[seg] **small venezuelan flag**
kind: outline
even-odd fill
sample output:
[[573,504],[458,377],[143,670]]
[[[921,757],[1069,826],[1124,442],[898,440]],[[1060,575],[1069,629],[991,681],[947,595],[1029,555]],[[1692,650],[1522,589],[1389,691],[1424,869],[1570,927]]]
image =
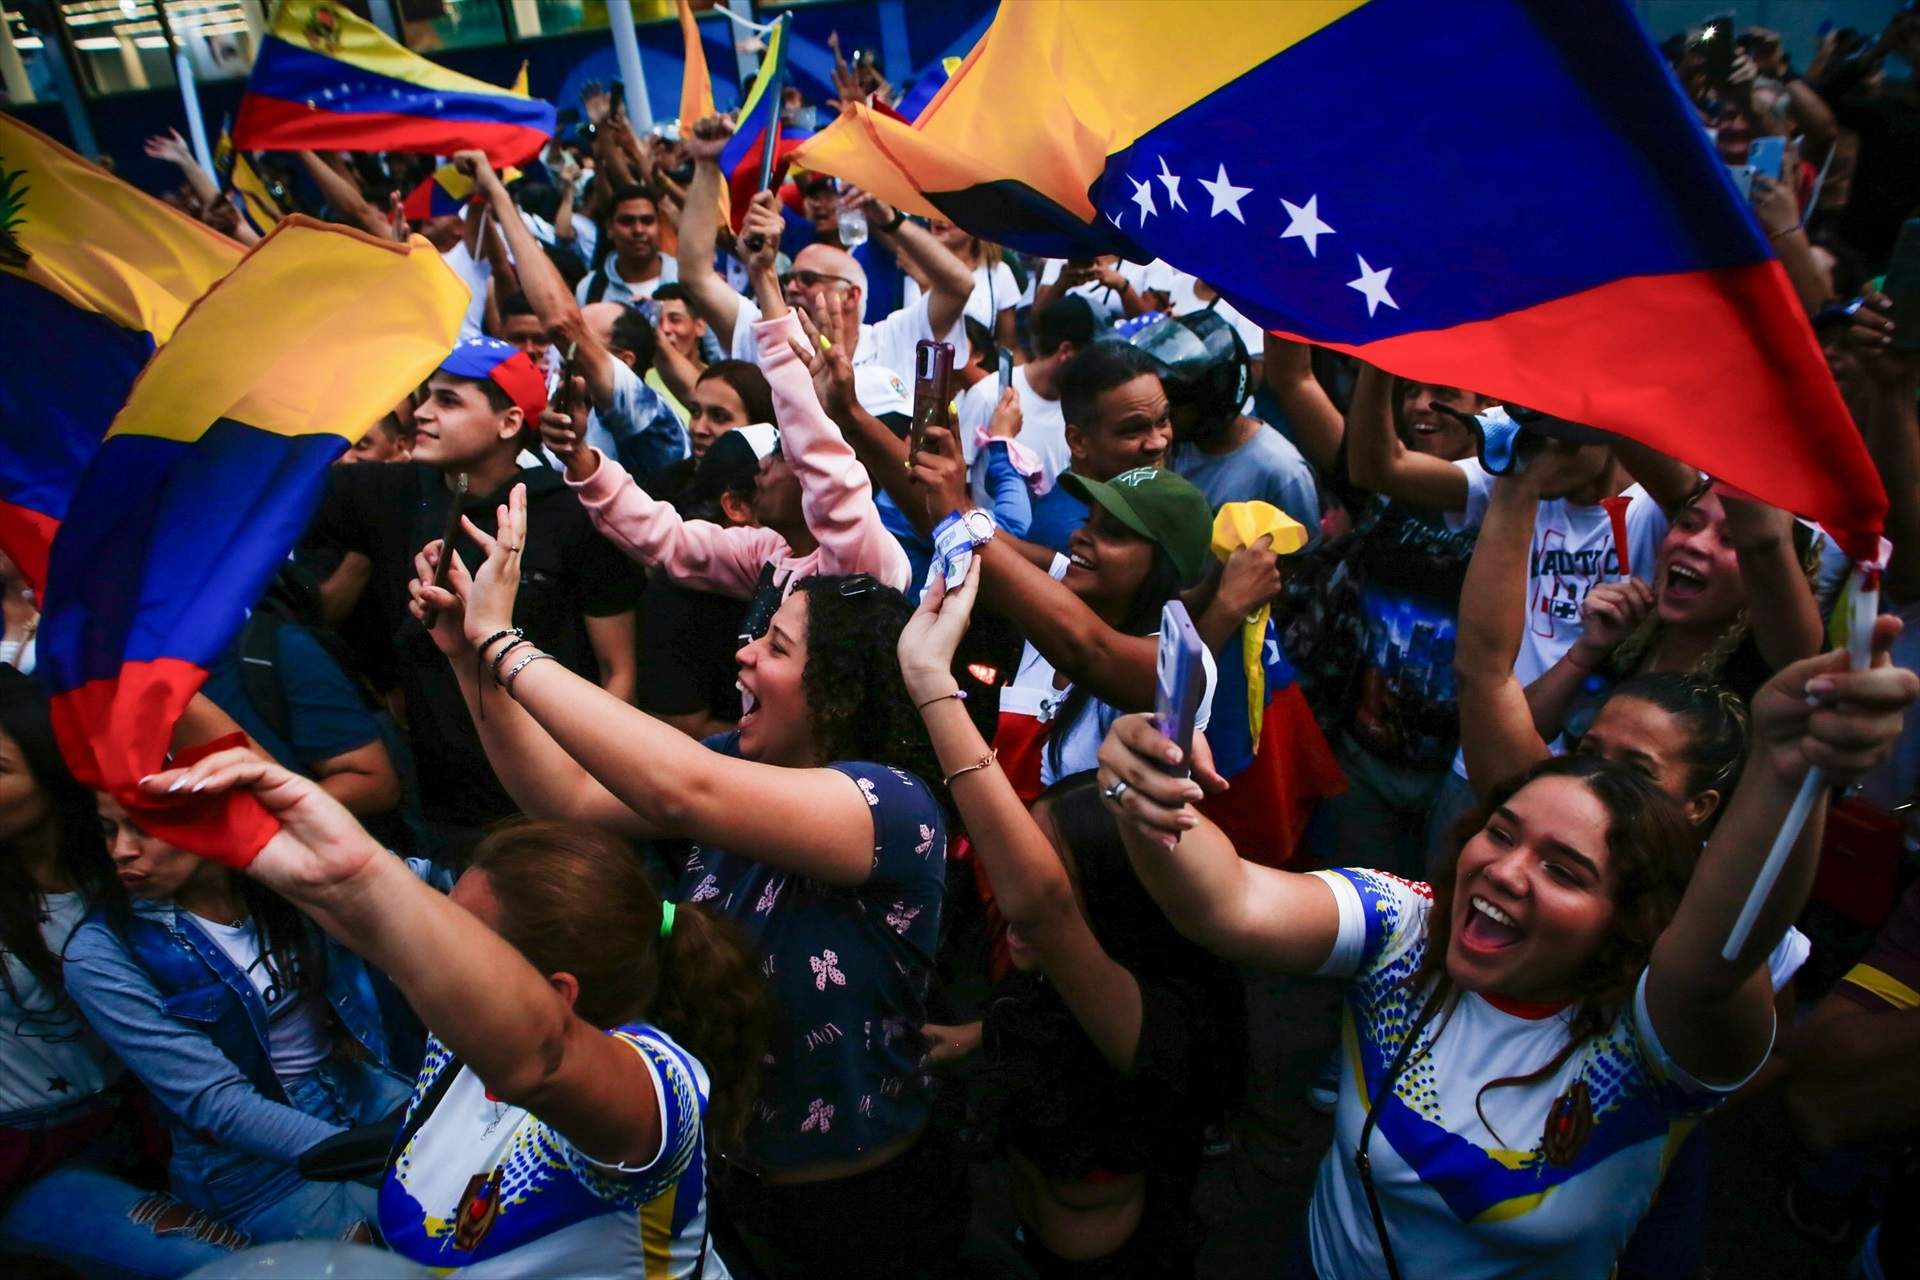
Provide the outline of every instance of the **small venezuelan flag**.
[[53,544],[39,642],[39,668],[52,689],[54,725],[69,765],[84,784],[112,792],[155,835],[199,853],[243,864],[272,832],[245,806],[156,805],[136,791],[138,779],[162,767],[173,726],[307,524],[332,460],[441,362],[457,338],[469,291],[423,239],[401,245],[293,214],[194,305],[172,338],[148,364],[83,474]]
[[783,15],[770,30],[758,75],[747,98],[737,114],[735,130],[718,161],[721,172],[729,177],[731,226],[738,231],[751,197],[757,192],[760,167],[769,129],[775,130],[775,165],[771,182],[777,186],[787,156],[797,145],[796,138],[811,135],[799,134],[781,123],[781,99],[786,77],[790,15]]
[[286,214],[246,154],[233,146],[230,132],[223,129],[214,151],[215,169],[227,191],[238,198],[241,214],[256,233],[264,235]]
[[240,245],[98,168],[11,116],[0,115],[0,348],[8,354],[0,364],[0,546],[38,590],[45,585],[49,548],[82,473],[155,346],[168,341],[191,303],[241,259]]
[[1626,0],[1205,0],[1117,5],[1025,0],[1005,5],[955,75],[909,127],[859,106],[800,148],[793,163],[847,179],[906,211],[940,215],[991,241],[1058,258],[1113,251],[1137,262],[1162,258],[1210,283],[1262,327],[1353,353],[1394,374],[1473,390],[1636,439],[1829,527],[1856,559],[1870,555],[1886,509],[1885,494],[1780,263]]
[[456,73],[408,50],[334,0],[284,0],[251,71],[234,130],[235,144],[249,150],[332,148],[449,154],[468,147],[482,149],[496,167],[525,162],[537,155],[555,129],[554,105]]

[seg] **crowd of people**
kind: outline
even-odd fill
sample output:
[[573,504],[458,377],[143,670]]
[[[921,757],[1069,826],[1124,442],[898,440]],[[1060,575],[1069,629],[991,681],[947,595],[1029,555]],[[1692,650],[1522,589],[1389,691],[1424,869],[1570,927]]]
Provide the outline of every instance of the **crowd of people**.
[[[1330,1112],[1335,1136],[1275,1274],[1305,1277],[1692,1276],[1701,1264],[1711,1135],[1780,1090],[1798,1143],[1777,1205],[1860,1277],[1916,1275],[1920,1228],[1900,1210],[1920,1189],[1920,883],[1904,816],[1920,788],[1920,635],[1901,632],[1920,598],[1920,358],[1877,286],[1903,221],[1920,213],[1920,87],[1885,74],[1890,53],[1920,68],[1920,16],[1903,10],[1878,36],[1831,33],[1804,74],[1758,29],[1723,72],[1686,37],[1667,45],[1676,79],[1730,166],[1777,137],[1786,162],[1751,195],[1886,485],[1892,550],[1867,668],[1826,642],[1848,565],[1827,532],[1634,441],[1260,332],[1208,281],[1161,262],[1030,259],[816,173],[792,172],[725,217],[724,117],[641,134],[598,89],[535,166],[502,176],[476,150],[447,158],[472,191],[459,211],[409,221],[402,200],[439,162],[404,154],[269,155],[261,167],[288,202],[380,237],[422,235],[472,290],[462,337],[436,372],[343,455],[308,531],[182,721],[151,794],[253,795],[281,826],[244,872],[171,846],[67,772],[36,682],[34,596],[7,564],[0,678],[0,1254],[87,1276],[174,1277],[277,1241],[346,1241],[459,1276],[1166,1278],[1200,1273],[1200,1172],[1294,1109]],[[1280,1096],[1260,1006],[1282,982],[1338,983],[1340,1042],[1305,1096]],[[1188,753],[1156,727],[1161,614],[1179,601],[1205,645],[1206,691]],[[1735,919],[1809,771],[1826,782],[1743,946],[1726,950]],[[255,234],[175,136],[148,146],[186,171],[175,202],[241,239]],[[917,349],[953,346],[953,404],[916,420]],[[1238,752],[1254,664],[1287,727]],[[982,1170],[1004,1183],[1017,1228],[998,1236],[972,1208]],[[866,61],[839,73],[843,103],[893,92]],[[971,545],[958,569],[941,526],[957,515]],[[1810,920],[1836,902],[1850,931]]]

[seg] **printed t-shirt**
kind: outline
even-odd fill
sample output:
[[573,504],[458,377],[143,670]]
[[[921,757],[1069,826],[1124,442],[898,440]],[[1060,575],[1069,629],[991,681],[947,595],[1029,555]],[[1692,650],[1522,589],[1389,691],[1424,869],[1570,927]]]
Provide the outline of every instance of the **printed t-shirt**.
[[[1404,1271],[1472,1280],[1542,1276],[1605,1278],[1660,1183],[1666,1155],[1697,1120],[1743,1082],[1704,1085],[1668,1058],[1646,1012],[1643,975],[1631,1004],[1603,1032],[1582,1042],[1556,1071],[1532,1083],[1483,1089],[1491,1081],[1530,1074],[1549,1063],[1566,1044],[1571,1008],[1534,1018],[1507,1012],[1475,993],[1464,993],[1422,1029],[1422,1043],[1379,1106],[1369,1151],[1373,1181],[1395,1252]],[[1371,870],[1345,868],[1313,873],[1334,891],[1341,920],[1333,952],[1321,973],[1350,978],[1343,1021],[1343,1063],[1333,1145],[1321,1165],[1308,1217],[1314,1266],[1323,1280],[1360,1280],[1384,1274],[1384,1262],[1355,1158],[1368,1107],[1429,992],[1408,982],[1425,955],[1432,888]]]
[[[9,1033],[0,1046],[0,1125],[10,1117],[73,1105],[100,1093],[121,1076],[123,1068],[70,1001],[58,998],[12,952],[0,952],[0,962],[5,964],[7,983],[0,990],[0,1023]],[[78,892],[41,894],[41,937],[57,965],[70,936],[87,914],[87,906]]]
[[316,1069],[327,1059],[330,1048],[327,1021],[319,1000],[300,991],[298,969],[284,966],[280,959],[262,950],[257,923],[250,920],[237,925],[226,925],[195,915],[191,923],[203,931],[255,988],[267,1010],[269,1057],[277,1077],[286,1082]]
[[[625,1167],[597,1162],[525,1109],[490,1100],[481,1081],[435,1038],[431,1039],[402,1133],[413,1130],[389,1168],[378,1199],[381,1231],[394,1251],[416,1262],[473,1278],[575,1275],[724,1279],[727,1273],[707,1238],[706,1153],[701,1139],[710,1081],[702,1064],[663,1032],[646,1024],[630,1024],[609,1031],[645,1062],[661,1111],[661,1147],[643,1167]],[[458,1072],[434,1098],[449,1070]]]
[[[827,766],[858,787],[873,817],[874,851],[870,879],[858,886],[833,885],[766,866],[710,845],[694,844],[674,897],[704,905],[740,926],[759,956],[769,991],[773,1019],[762,1086],[744,1142],[746,1158],[770,1170],[853,1157],[919,1131],[930,1113],[929,1085],[921,1070],[921,1028],[937,942],[945,884],[946,832],[942,809],[926,783],[905,770],[877,764],[840,762]],[[739,753],[739,733],[734,731],[707,739],[708,747],[732,757]]]

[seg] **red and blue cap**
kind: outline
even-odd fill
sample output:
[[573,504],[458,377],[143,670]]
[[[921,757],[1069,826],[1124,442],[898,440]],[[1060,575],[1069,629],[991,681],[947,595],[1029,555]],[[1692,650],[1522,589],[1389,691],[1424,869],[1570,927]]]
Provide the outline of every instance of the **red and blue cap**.
[[459,377],[495,382],[524,414],[530,427],[536,424],[540,413],[548,403],[546,379],[525,353],[513,345],[496,338],[480,336],[462,339],[440,366],[440,371]]

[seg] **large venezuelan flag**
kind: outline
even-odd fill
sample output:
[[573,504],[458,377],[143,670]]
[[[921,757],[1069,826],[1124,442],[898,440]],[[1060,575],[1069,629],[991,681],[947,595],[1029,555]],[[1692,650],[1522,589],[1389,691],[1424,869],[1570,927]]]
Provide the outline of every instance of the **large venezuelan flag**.
[[1213,283],[1262,326],[1354,353],[1396,374],[1469,388],[1624,434],[1702,467],[1763,498],[1827,524],[1857,557],[1871,554],[1886,497],[1778,262],[1625,0],[1308,0],[1102,5],[1026,0],[1002,6],[984,38],[911,127],[860,108],[802,146],[794,162],[843,177],[910,211],[944,216],[980,236],[1053,257],[1113,251],[1139,261],[1160,257]]
[[483,149],[497,169],[535,157],[555,130],[556,111],[551,103],[529,97],[523,89],[507,90],[451,71],[407,50],[371,24],[332,0],[283,0],[252,69],[233,132],[236,145],[249,151],[330,148],[450,154],[466,147]]
[[306,525],[333,459],[443,360],[457,338],[469,291],[421,238],[403,246],[293,214],[194,305],[172,338],[149,362],[84,472],[53,545],[39,643],[39,669],[52,688],[54,725],[69,765],[84,784],[114,792],[152,833],[197,852],[244,862],[271,831],[255,824],[244,837],[195,808],[156,807],[134,790],[138,779],[162,767],[172,727]]
[[168,340],[190,304],[241,259],[240,245],[121,181],[12,117],[0,114],[0,349],[7,353],[0,361],[0,549],[18,564],[37,590],[45,585],[48,550],[83,470],[155,346]]

